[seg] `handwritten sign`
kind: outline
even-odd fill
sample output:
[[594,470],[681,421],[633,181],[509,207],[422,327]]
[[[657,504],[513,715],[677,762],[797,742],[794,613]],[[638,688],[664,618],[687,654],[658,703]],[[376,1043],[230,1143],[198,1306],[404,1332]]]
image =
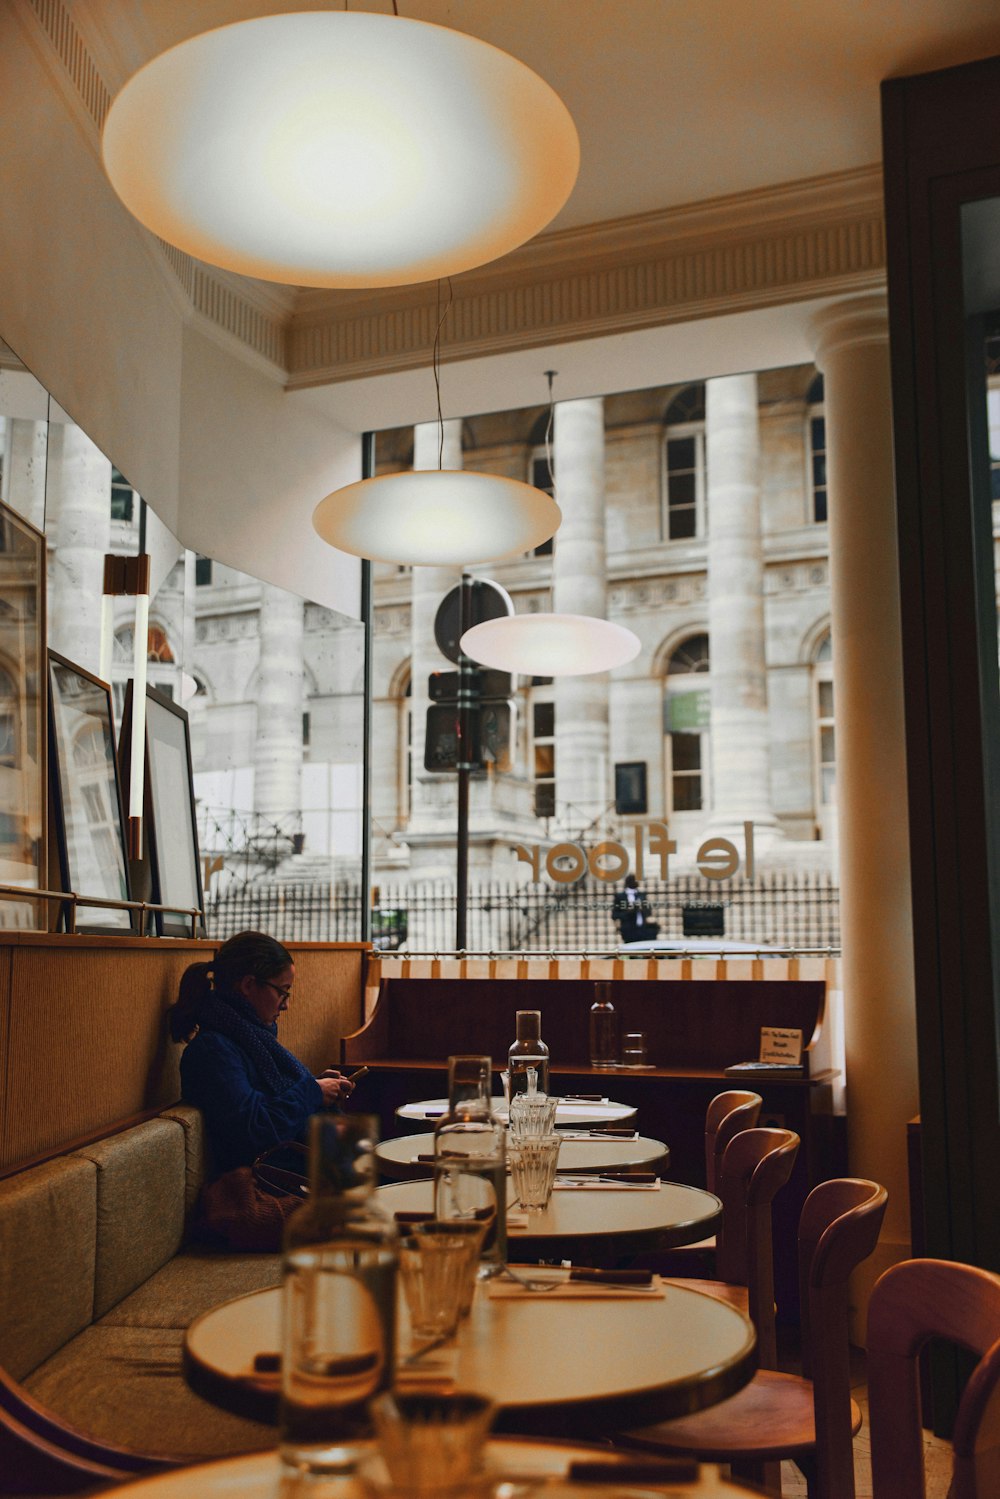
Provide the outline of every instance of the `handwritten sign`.
[[760,1061],[790,1065],[800,1065],[802,1050],[802,1029],[788,1029],[772,1027],[761,1027]]

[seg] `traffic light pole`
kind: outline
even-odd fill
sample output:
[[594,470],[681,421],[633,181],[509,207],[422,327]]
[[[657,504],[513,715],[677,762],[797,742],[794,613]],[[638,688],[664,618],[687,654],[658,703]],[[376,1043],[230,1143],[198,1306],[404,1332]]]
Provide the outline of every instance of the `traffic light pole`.
[[[465,951],[467,944],[468,857],[469,847],[469,794],[473,747],[473,716],[477,710],[474,702],[476,678],[474,664],[464,653],[459,653],[458,714],[457,796],[458,808],[457,835],[456,950]],[[460,638],[472,624],[472,599],[474,583],[470,575],[463,573],[461,587],[460,614]]]

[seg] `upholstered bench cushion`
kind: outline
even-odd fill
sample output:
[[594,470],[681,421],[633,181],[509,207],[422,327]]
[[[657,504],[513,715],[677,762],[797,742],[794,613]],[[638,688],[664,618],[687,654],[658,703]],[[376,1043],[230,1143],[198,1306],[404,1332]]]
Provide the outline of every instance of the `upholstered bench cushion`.
[[81,1149],[76,1154],[93,1162],[97,1169],[97,1251],[95,1272],[93,1314],[95,1321],[169,1261],[179,1249],[183,1240],[186,1169],[184,1129],[178,1121],[160,1119],[146,1122]]
[[24,1377],[91,1323],[95,1278],[96,1172],[92,1162],[71,1157],[50,1161],[0,1183],[0,1362],[16,1380]]
[[184,1131],[185,1151],[185,1219],[190,1222],[202,1184],[214,1174],[203,1116],[200,1110],[191,1105],[179,1103],[162,1112],[161,1118],[175,1121],[181,1125]]
[[281,1259],[279,1255],[244,1255],[193,1248],[181,1253],[100,1319],[99,1326],[125,1326],[184,1329],[196,1317],[223,1301],[251,1292],[278,1286],[281,1276]]
[[274,1428],[224,1412],[192,1393],[182,1375],[182,1332],[178,1329],[98,1325],[86,1329],[40,1367],[23,1383],[30,1394],[69,1424],[88,1435],[138,1452],[197,1460],[273,1447],[276,1437]]

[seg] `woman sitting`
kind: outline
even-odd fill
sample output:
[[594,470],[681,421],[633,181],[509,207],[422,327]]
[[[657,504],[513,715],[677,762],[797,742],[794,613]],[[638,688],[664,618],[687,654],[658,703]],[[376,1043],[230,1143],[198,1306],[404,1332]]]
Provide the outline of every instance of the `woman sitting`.
[[277,1040],[277,1018],[289,1005],[295,969],[288,951],[272,937],[247,930],[231,937],[220,948],[214,961],[191,964],[182,975],[177,1002],[167,1012],[172,1039],[187,1042],[180,1064],[182,1098],[203,1112],[218,1174],[251,1164],[266,1149],[284,1141],[305,1140],[308,1117],[324,1108],[331,1108],[354,1089],[352,1083],[333,1068],[316,1077]]

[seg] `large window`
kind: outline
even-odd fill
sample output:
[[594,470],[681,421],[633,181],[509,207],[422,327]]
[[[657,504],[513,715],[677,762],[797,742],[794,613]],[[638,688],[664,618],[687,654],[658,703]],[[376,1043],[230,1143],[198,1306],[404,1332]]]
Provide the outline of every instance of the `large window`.
[[667,663],[664,704],[666,794],[668,813],[700,812],[709,806],[710,711],[708,675],[710,667],[708,634],[700,633],[689,637],[674,649]]
[[663,536],[670,541],[704,537],[707,527],[707,506],[705,444],[705,388],[702,382],[684,388],[671,402],[666,412],[664,461],[665,483],[665,511],[663,519]]

